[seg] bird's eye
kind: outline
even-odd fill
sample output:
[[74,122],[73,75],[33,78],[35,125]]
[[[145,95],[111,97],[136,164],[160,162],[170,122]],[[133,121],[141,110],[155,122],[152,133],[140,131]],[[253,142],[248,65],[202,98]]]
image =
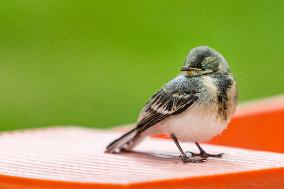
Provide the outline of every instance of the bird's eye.
[[206,57],[201,63],[201,68],[205,70],[208,69],[212,69],[216,66],[215,64],[217,59],[215,58],[217,57],[213,57],[209,56],[211,57]]
[[201,66],[204,66],[206,63],[206,58],[203,62],[202,60]]
[[215,57],[209,57],[205,58],[205,59],[202,63],[202,65],[209,64],[214,62],[218,59]]
[[202,67],[209,63],[210,61],[210,57],[206,57],[201,63],[201,65]]

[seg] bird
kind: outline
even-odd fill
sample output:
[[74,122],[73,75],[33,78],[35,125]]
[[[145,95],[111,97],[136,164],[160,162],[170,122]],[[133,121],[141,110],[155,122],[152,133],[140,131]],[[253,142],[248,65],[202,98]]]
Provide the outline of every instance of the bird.
[[[147,136],[159,134],[166,134],[171,138],[177,147],[181,155],[179,156],[183,163],[201,163],[206,162],[209,157],[218,158],[222,157],[224,153],[214,154],[209,154],[201,147],[200,142],[206,142],[216,136],[221,134],[227,127],[233,116],[236,110],[238,98],[238,91],[236,82],[230,70],[227,60],[217,51],[207,46],[199,46],[190,50],[185,60],[184,65],[180,68],[180,72],[177,76],[160,88],[146,103],[139,114],[136,126],[132,129],[110,143],[105,150],[106,153],[120,153],[130,151]],[[179,142],[193,142],[199,148],[199,153],[194,153],[190,151],[184,151]]]

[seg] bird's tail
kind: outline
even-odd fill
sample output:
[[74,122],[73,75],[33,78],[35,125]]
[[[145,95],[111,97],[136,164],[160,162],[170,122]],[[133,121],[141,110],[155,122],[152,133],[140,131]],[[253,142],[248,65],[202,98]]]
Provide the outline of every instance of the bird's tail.
[[106,148],[105,152],[108,153],[118,153],[122,150],[130,150],[134,145],[135,140],[138,138],[138,132],[136,128],[134,128],[120,137],[110,143]]

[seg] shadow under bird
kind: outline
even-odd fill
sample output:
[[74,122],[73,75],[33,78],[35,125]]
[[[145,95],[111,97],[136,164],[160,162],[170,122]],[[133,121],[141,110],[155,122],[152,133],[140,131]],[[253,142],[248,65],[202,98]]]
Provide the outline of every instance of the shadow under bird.
[[[238,93],[235,81],[231,72],[230,72],[228,63],[222,55],[213,49],[206,46],[199,46],[190,51],[186,59],[184,66],[180,69],[181,73],[162,87],[159,91],[155,93],[145,105],[140,113],[136,127],[131,130],[109,144],[106,148],[105,153],[118,153],[131,150],[136,145],[147,136],[158,134],[168,134],[174,142],[181,154],[181,160],[185,163],[191,162],[192,163],[205,162],[208,157],[212,157],[221,158],[223,154],[208,154],[198,143],[207,141],[219,134],[227,127],[236,109]],[[187,141],[194,142],[200,151],[199,153],[185,152],[180,146],[179,141]],[[202,157],[197,159],[194,156]]]

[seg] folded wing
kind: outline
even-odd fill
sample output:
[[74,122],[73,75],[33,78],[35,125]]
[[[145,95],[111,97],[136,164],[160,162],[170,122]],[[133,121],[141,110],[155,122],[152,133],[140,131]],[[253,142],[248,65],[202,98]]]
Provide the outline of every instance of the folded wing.
[[179,93],[170,92],[164,89],[162,89],[155,94],[154,94],[152,98],[148,101],[140,114],[138,122],[136,129],[138,130],[138,133],[140,133],[152,126],[156,124],[166,118],[172,115],[180,114],[181,113],[193,104],[198,98],[195,93],[191,92],[190,93],[182,92],[184,93],[179,92]]

